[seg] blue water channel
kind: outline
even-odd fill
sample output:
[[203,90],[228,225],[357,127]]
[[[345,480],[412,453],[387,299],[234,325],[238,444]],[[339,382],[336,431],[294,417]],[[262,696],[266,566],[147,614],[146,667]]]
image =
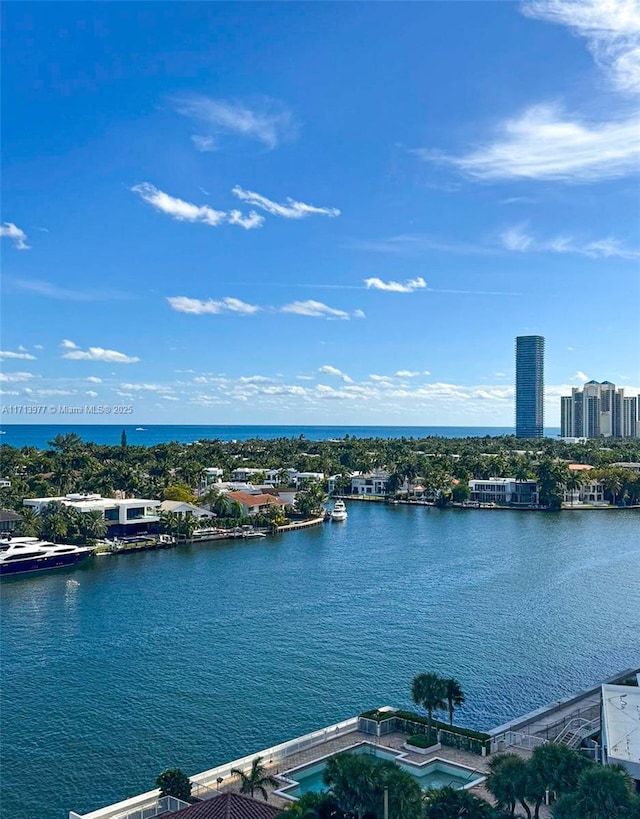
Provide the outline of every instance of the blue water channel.
[[259,541],[183,546],[173,550],[96,558],[76,570],[1,582],[1,814],[4,819],[64,818],[69,808],[82,813],[151,788],[160,770],[177,765],[192,774],[380,705],[410,705],[409,684],[413,674],[430,669],[460,678],[469,698],[458,721],[484,729],[589,685],[640,661],[640,516],[636,511],[536,513],[428,509],[350,502],[348,521]]

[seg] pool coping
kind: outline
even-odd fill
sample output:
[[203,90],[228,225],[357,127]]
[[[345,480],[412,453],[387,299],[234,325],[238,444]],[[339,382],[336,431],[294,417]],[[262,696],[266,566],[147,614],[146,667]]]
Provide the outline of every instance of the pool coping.
[[397,763],[401,762],[419,771],[432,764],[439,762],[467,773],[479,774],[458,790],[468,790],[482,784],[487,779],[486,774],[439,756],[430,757],[422,761],[416,761],[409,758],[408,753],[409,752],[365,740],[350,745],[338,752],[328,753],[313,760],[275,775],[276,779],[280,780],[285,784],[273,790],[272,794],[290,802],[296,802],[301,798],[288,793],[294,786],[299,786],[300,782],[292,778],[292,774],[320,763],[341,753],[349,753],[357,748],[366,747],[385,751],[394,756],[393,761]]

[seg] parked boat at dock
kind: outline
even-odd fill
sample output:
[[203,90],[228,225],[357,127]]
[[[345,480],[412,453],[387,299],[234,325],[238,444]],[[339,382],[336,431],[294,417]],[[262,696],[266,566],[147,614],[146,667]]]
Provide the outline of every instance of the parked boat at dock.
[[0,577],[70,567],[84,560],[92,554],[94,550],[88,547],[80,547],[67,544],[57,544],[31,537],[19,537],[0,541]]
[[333,510],[330,512],[332,521],[343,521],[347,520],[348,515],[344,501],[339,499],[335,501]]

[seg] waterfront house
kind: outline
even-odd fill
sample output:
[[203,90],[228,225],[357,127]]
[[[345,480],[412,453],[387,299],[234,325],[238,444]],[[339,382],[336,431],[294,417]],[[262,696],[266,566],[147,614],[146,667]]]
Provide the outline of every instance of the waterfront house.
[[200,483],[200,488],[204,493],[210,486],[221,483],[224,472],[220,467],[208,467],[203,470],[203,474]]
[[469,480],[470,498],[471,502],[486,503],[494,503],[503,505],[534,506],[538,505],[538,491],[536,481],[532,480],[519,481],[510,477],[494,477],[486,479]]
[[104,498],[98,494],[86,494],[72,493],[64,496],[27,499],[23,500],[24,505],[40,513],[45,506],[52,502],[57,501],[68,507],[74,508],[82,513],[101,511],[107,526],[107,535],[120,537],[142,533],[147,531],[159,522],[159,508],[162,501],[149,499],[140,499]]
[[238,467],[231,472],[231,480],[237,482],[247,482],[251,480],[251,478],[257,475],[261,475],[264,477],[267,471],[265,468]]
[[205,518],[214,518],[217,516],[208,510],[194,505],[187,502],[166,500],[160,504],[159,510],[163,512],[171,512],[181,517],[193,517],[198,519]]
[[[574,489],[568,489],[565,485],[561,486],[563,503],[573,506],[577,504],[600,505],[609,505],[605,497],[604,482],[592,478],[585,478],[585,481],[578,487]],[[568,470],[574,473],[589,472],[595,468],[591,465],[587,464],[568,464]]]
[[293,481],[296,488],[301,488],[305,483],[324,482],[325,478],[325,474],[322,472],[298,472],[296,471],[293,477]]
[[389,477],[389,472],[385,470],[380,470],[375,472],[356,474],[351,477],[351,494],[356,495],[381,496],[385,496],[387,491],[387,481]]
[[12,510],[0,509],[0,532],[5,533],[12,533],[17,525],[22,519],[20,515]]
[[267,494],[251,494],[244,492],[233,491],[226,493],[225,496],[229,503],[235,501],[239,503],[242,510],[243,516],[252,516],[266,512],[274,506],[284,509],[287,505],[285,501],[273,495]]

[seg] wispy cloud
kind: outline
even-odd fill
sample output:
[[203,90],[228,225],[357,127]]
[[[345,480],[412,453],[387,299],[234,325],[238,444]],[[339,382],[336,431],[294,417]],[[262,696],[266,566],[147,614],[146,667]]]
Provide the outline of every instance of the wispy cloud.
[[214,209],[206,205],[199,206],[165,193],[149,183],[142,183],[131,187],[132,192],[136,193],[149,205],[178,221],[197,222],[213,227],[217,227],[226,223],[240,226],[246,229],[260,227],[265,219],[253,211],[246,217],[236,210],[229,213]]
[[575,113],[567,113],[559,103],[543,103],[529,106],[521,113],[499,122],[488,140],[460,156],[449,155],[430,149],[419,149],[416,153],[427,161],[447,164],[477,180],[515,180],[520,179],[589,182],[617,178],[637,173],[640,156],[640,120],[635,103],[631,109],[621,95],[640,91],[640,13],[636,0],[532,0],[523,6],[523,12],[528,16],[568,26],[577,35],[585,38],[589,49],[612,86],[621,94],[619,108],[606,120],[597,121]]
[[62,357],[71,360],[86,360],[120,364],[130,364],[141,360],[137,357],[129,356],[120,352],[99,347],[90,347],[86,350],[82,350],[73,342],[69,340],[63,340],[61,347],[66,350]]
[[237,185],[232,190],[233,194],[241,200],[252,206],[257,207],[271,214],[285,218],[296,219],[304,218],[310,215],[325,215],[331,217],[340,216],[340,210],[336,208],[318,207],[294,200],[290,197],[285,198],[286,204],[279,204],[258,193],[246,190]]
[[98,384],[98,383],[102,383],[102,379],[98,377],[93,376],[89,376],[86,380],[91,383]]
[[304,316],[331,319],[336,319],[347,320],[351,318],[365,318],[363,310],[356,310],[350,313],[343,310],[333,308],[321,302],[313,300],[307,300],[305,301],[295,301],[281,308],[281,312]]
[[422,277],[418,277],[407,280],[403,283],[394,281],[385,281],[376,277],[363,280],[368,289],[375,289],[389,292],[404,293],[410,293],[420,289],[426,289],[427,285],[425,281]]
[[168,303],[175,311],[194,315],[213,314],[219,314],[227,312],[249,315],[256,313],[262,309],[257,306],[246,303],[236,298],[228,297],[216,301],[212,299],[202,300],[191,298],[184,296],[167,297]]
[[586,39],[588,47],[601,69],[619,91],[632,94],[640,90],[640,8],[635,0],[531,0],[523,5],[522,10],[525,15],[569,27],[574,33]]
[[5,222],[0,227],[0,237],[12,239],[17,250],[25,250],[31,247],[26,243],[27,237],[25,233],[13,223]]
[[297,132],[297,125],[293,116],[283,103],[268,97],[263,97],[251,102],[215,98],[194,94],[189,94],[175,97],[173,102],[177,111],[181,114],[206,127],[208,134],[191,136],[198,150],[214,150],[217,143],[216,136],[228,135],[239,136],[260,142],[269,149],[274,149],[280,143],[294,138]]
[[331,365],[324,365],[317,370],[322,374],[334,376],[338,377],[345,383],[352,384],[353,380],[350,376],[339,369]]
[[168,385],[152,383],[122,383],[119,388],[124,391],[149,392],[155,392],[164,393],[173,391]]
[[559,235],[550,239],[537,239],[529,232],[526,223],[510,227],[500,234],[500,242],[505,249],[520,252],[548,252],[564,254],[575,254],[593,259],[610,258],[617,258],[629,260],[640,260],[640,249],[627,248],[617,239],[610,237],[597,240],[582,240],[570,235]]
[[401,234],[381,239],[367,240],[356,240],[349,243],[349,247],[358,250],[374,252],[388,253],[406,256],[419,256],[427,252],[448,253],[467,255],[485,255],[493,253],[492,249],[477,243],[441,240],[424,234]]
[[0,372],[0,381],[7,383],[21,382],[33,379],[35,377],[32,373],[21,371],[9,373]]
[[574,381],[578,381],[584,383],[590,380],[588,376],[582,371],[578,370],[569,380]]
[[132,298],[131,294],[115,290],[87,290],[63,287],[50,282],[39,280],[11,279],[7,281],[8,286],[32,293],[36,295],[59,300],[85,302],[119,300],[126,300]]
[[13,351],[0,351],[0,359],[7,360],[34,360],[37,358],[35,356],[25,351],[22,350],[17,352]]
[[398,370],[395,375],[400,378],[411,378],[419,376],[421,373],[418,371],[402,370]]

